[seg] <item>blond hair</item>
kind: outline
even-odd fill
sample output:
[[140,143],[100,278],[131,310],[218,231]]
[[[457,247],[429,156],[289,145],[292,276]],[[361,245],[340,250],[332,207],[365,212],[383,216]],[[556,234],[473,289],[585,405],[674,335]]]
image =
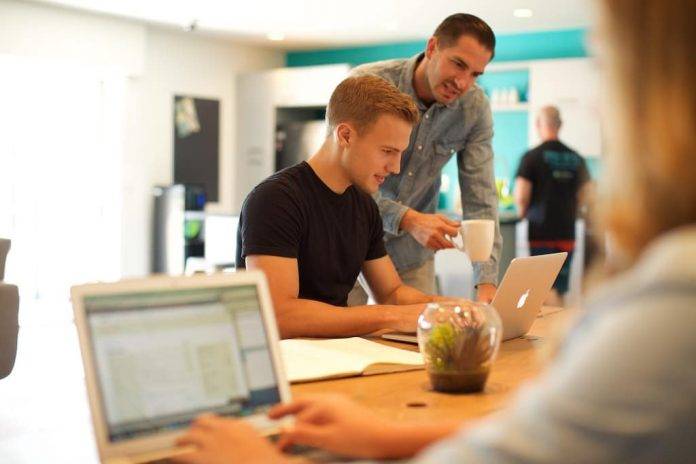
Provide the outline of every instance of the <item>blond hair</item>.
[[610,234],[614,246],[626,259],[625,264],[630,265],[653,239],[674,228],[696,222],[696,54],[693,47],[696,42],[696,28],[692,22],[694,7],[692,0],[602,0],[600,38],[607,42],[605,59],[609,78],[609,111],[613,111],[606,120],[609,126],[607,143],[610,154],[607,158],[603,200],[600,206],[600,220]]
[[393,85],[384,79],[374,75],[362,75],[346,78],[336,88],[331,96],[326,112],[327,126],[329,134],[341,123],[347,122],[352,124],[357,131],[361,132],[368,128],[383,114],[388,114],[399,118],[412,125],[417,124],[419,117],[419,112],[411,97],[400,91]]

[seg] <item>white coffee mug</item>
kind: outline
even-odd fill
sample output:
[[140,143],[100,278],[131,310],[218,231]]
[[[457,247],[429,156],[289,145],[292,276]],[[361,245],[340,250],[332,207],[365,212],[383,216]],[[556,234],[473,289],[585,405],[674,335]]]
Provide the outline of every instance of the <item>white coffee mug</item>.
[[493,247],[495,226],[495,221],[488,219],[474,219],[461,221],[459,232],[455,237],[445,236],[458,249],[466,253],[472,262],[483,262],[488,261],[491,255]]

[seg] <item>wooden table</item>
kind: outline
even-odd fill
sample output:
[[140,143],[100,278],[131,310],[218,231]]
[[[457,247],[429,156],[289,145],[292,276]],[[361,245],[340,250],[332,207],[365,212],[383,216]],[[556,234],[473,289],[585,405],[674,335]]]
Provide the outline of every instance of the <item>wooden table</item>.
[[[21,331],[19,353],[15,372],[0,383],[0,463],[31,464],[46,462],[92,464],[98,461],[89,412],[77,337],[71,320],[56,326],[23,327]],[[321,392],[337,392],[344,393],[386,417],[420,420],[437,419],[463,419],[479,417],[501,408],[520,384],[537,375],[545,361],[538,356],[545,346],[555,324],[570,319],[570,312],[547,309],[544,317],[537,319],[528,337],[503,343],[484,394],[452,395],[431,392],[425,371],[415,371],[300,384],[291,387],[293,395]],[[397,345],[415,350],[416,346]]]
[[[573,311],[557,308],[545,308],[527,336],[502,343],[484,392],[476,394],[446,394],[433,391],[430,387],[427,373],[423,370],[306,383],[293,385],[291,391],[294,397],[317,393],[341,393],[370,408],[382,416],[397,420],[426,420],[449,419],[459,420],[479,418],[502,408],[521,384],[535,377],[547,362],[551,346],[556,335],[562,335],[563,327],[569,323],[574,315]],[[413,345],[388,342],[394,346],[417,351],[417,347]]]

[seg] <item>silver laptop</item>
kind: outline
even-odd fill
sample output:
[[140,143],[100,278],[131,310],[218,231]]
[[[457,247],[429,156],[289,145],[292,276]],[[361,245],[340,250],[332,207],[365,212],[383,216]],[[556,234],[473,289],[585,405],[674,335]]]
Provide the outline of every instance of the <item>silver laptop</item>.
[[[507,270],[492,302],[493,307],[497,310],[501,318],[503,326],[503,340],[507,340],[525,335],[529,331],[540,311],[543,303],[547,296],[567,256],[567,252],[528,257],[521,257],[512,260]],[[417,344],[417,338],[414,334],[394,333],[389,333],[381,336],[385,339]]]
[[280,357],[276,325],[266,281],[260,272],[249,271],[209,276],[177,277],[157,277],[106,284],[96,284],[73,287],[72,297],[85,371],[94,429],[101,461],[107,463],[135,463],[150,462],[179,454],[189,450],[175,447],[175,440],[200,413],[210,413],[241,418],[251,423],[267,436],[276,432],[279,424],[268,419],[265,413],[272,404],[289,401],[290,393]]
[[507,340],[525,335],[529,331],[540,311],[567,256],[567,252],[512,259],[492,303],[500,315],[503,326],[503,340]]

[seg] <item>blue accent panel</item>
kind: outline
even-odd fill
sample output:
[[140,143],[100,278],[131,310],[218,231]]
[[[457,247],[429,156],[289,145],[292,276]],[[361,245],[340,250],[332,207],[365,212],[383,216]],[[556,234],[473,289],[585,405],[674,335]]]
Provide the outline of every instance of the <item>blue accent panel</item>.
[[292,52],[288,52],[286,56],[286,64],[290,67],[328,64],[347,63],[354,66],[365,63],[390,59],[404,58],[412,56],[421,52],[425,49],[426,39],[417,41],[357,47],[322,49]]
[[528,126],[529,116],[528,112],[522,111],[520,112],[494,112],[493,117],[494,130],[493,145],[493,149],[495,157],[495,177],[501,179],[507,180],[509,186],[512,187],[521,156],[528,150]]
[[496,55],[493,62],[560,58],[583,57],[588,56],[585,40],[586,29],[569,29],[567,30],[560,30],[518,34],[501,35],[497,36]]
[[[443,180],[441,187],[438,208],[439,210],[454,211],[455,198],[458,184],[458,168],[455,154],[443,168],[442,173]],[[445,184],[449,182],[449,188],[445,190]]]
[[477,82],[485,91],[490,99],[493,89],[503,89],[511,87],[516,87],[521,101],[527,101],[529,74],[529,70],[515,70],[513,71],[498,71],[486,73],[478,78]]
[[[587,49],[585,43],[586,29],[569,29],[541,32],[497,35],[496,55],[494,62],[558,58],[581,57],[587,56]],[[287,66],[307,66],[311,65],[345,63],[356,65],[380,60],[410,57],[424,50],[427,39],[413,41],[382,44],[365,46],[323,49],[315,49],[287,52],[286,61]]]
[[[522,155],[528,150],[528,113],[524,111],[518,112],[495,112],[493,116],[495,132],[493,139],[493,146],[495,165],[494,169],[496,179],[503,179],[508,183],[508,187],[512,189],[516,172]],[[449,177],[450,188],[446,191],[442,188],[438,207],[442,210],[453,210],[455,202],[455,195],[458,184],[458,176],[456,155],[443,167],[443,176]]]

